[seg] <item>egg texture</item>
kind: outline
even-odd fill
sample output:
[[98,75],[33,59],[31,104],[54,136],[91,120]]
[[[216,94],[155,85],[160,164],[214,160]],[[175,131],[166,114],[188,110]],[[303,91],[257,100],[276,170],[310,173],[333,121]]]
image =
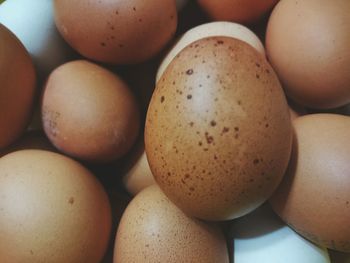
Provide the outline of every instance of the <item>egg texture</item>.
[[334,108],[350,102],[350,54],[349,50],[350,42],[350,0],[307,0],[303,1],[287,0],[281,0],[274,9],[269,20],[266,35],[266,47],[269,60],[283,83],[287,95],[297,102],[306,106],[316,108]]
[[223,36],[236,38],[246,42],[259,51],[263,55],[265,55],[265,51],[263,45],[257,36],[248,28],[242,25],[236,23],[221,21],[217,22],[213,22],[202,24],[190,29],[181,36],[171,48],[170,50],[162,61],[157,72],[156,81],[158,81],[163,73],[165,69],[168,65],[180,51],[188,45],[200,39],[213,36]]
[[36,75],[33,63],[26,49],[20,41],[11,31],[1,24],[0,25],[0,108],[0,149],[3,149],[15,141],[22,134],[29,122],[32,112],[33,103],[36,89]]
[[293,152],[288,170],[281,184],[270,200],[274,209],[284,221],[300,234],[314,242],[326,247],[345,252],[350,252],[350,230],[349,226],[350,218],[350,138],[349,134],[350,124],[350,117],[334,114],[312,114],[299,117],[294,120],[295,136]]
[[153,185],[140,192],[129,204],[121,219],[118,229],[114,252],[114,263],[125,262],[145,262],[143,263],[164,262],[175,263],[175,262],[228,263],[228,255],[225,238],[217,226],[188,217],[167,198],[157,185]]
[[1,237],[0,244],[0,261],[4,263],[21,262],[44,262],[51,263],[74,262],[99,263],[106,250],[110,234],[111,222],[111,213],[108,198],[102,186],[92,174],[78,163],[60,154],[39,150],[23,150],[11,153],[0,158],[0,233]]
[[54,70],[50,75],[43,91],[41,111],[44,130],[51,142],[59,149],[67,154],[83,160],[98,162],[106,162],[120,157],[130,150],[138,135],[140,123],[138,108],[135,100],[124,81],[116,75],[100,66],[85,60],[79,60],[66,63]]
[[237,22],[242,23],[251,23],[255,22],[261,18],[266,13],[273,8],[273,6],[280,0],[263,0],[265,1],[257,0],[222,0],[218,1],[214,0],[196,0],[199,4],[210,17],[215,20],[221,20]]
[[99,1],[91,0],[80,0],[76,1],[64,0],[54,0],[54,11],[56,24],[63,37],[74,49],[87,58],[102,62],[117,64],[128,64],[139,63],[148,59],[156,55],[166,44],[172,37],[176,30],[177,24],[177,12],[175,0],[135,0],[123,1],[119,0],[115,1],[103,0]]
[[157,182],[168,197],[189,215],[208,220],[226,220],[241,216],[251,211],[263,203],[273,192],[281,180],[289,160],[292,138],[292,130],[288,106],[278,79],[264,57],[249,45],[242,41],[227,37],[210,37],[194,42],[182,50],[169,65],[158,82],[147,112],[145,131],[145,148],[150,167]]

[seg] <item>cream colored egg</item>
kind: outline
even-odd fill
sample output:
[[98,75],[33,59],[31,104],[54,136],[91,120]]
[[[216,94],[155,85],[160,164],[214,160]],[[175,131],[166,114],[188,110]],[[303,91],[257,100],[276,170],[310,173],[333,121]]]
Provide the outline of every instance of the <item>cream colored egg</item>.
[[191,29],[181,36],[165,57],[161,63],[157,72],[156,81],[158,81],[168,65],[179,52],[188,45],[200,39],[213,36],[223,36],[236,38],[241,40],[249,44],[253,47],[260,53],[265,56],[264,46],[258,37],[248,28],[244,26],[237,23],[220,21],[218,22],[212,22],[200,25]]

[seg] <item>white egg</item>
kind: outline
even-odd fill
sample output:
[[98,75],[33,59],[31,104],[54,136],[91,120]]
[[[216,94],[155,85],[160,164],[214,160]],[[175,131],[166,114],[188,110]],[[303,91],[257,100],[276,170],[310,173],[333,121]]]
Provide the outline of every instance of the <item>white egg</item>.
[[7,0],[0,5],[0,22],[8,28],[19,38],[33,58],[34,63],[38,71],[39,77],[43,78],[57,66],[67,61],[71,55],[72,51],[61,37],[56,28],[53,15],[53,0],[37,0],[33,1],[27,0]]
[[254,262],[265,263],[330,263],[328,251],[324,248],[319,247],[303,238],[282,222],[274,213],[269,206],[265,204],[253,212],[239,219],[233,221],[230,230],[230,236],[233,240],[234,254],[234,263],[250,263]]
[[236,23],[230,22],[219,21],[217,22],[212,22],[200,25],[193,28],[189,30],[181,36],[167,54],[161,63],[157,72],[156,81],[158,81],[168,65],[179,52],[188,45],[200,39],[213,36],[224,36],[236,38],[246,42],[256,49],[260,53],[265,56],[265,50],[263,45],[260,39],[251,30],[244,26]]

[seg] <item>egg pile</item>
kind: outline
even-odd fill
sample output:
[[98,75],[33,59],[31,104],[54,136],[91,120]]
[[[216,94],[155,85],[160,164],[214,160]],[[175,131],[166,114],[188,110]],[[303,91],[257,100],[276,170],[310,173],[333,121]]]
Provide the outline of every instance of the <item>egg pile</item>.
[[167,262],[236,263],[350,263],[350,1],[346,0],[188,0],[108,0],[35,0],[4,0],[0,5],[0,262],[91,263]]

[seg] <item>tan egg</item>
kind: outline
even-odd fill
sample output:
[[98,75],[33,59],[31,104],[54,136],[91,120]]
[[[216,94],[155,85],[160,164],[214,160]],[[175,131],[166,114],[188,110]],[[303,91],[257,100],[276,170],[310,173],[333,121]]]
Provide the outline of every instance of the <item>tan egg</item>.
[[305,1],[281,0],[273,11],[269,20],[266,35],[266,48],[269,59],[280,79],[284,84],[287,95],[297,102],[313,108],[330,108],[337,107],[350,102],[350,76],[349,72],[350,64],[349,46],[350,42],[350,0],[309,0]]
[[114,263],[125,262],[141,262],[145,263],[164,262],[174,263],[181,262],[193,262],[210,263],[217,262],[224,263],[229,262],[229,258],[225,239],[222,233],[218,227],[212,224],[188,217],[167,198],[157,185],[153,185],[143,190],[131,201],[123,215],[117,233],[114,254]]
[[194,42],[181,51],[169,65],[159,81],[151,100],[146,119],[145,134],[145,147],[151,170],[157,182],[168,197],[189,215],[208,220],[225,220],[235,218],[250,212],[263,203],[273,192],[281,180],[287,166],[291,149],[292,131],[288,106],[278,79],[264,57],[249,45],[242,41],[227,37],[211,37]]
[[292,158],[286,175],[278,189],[273,196],[270,201],[274,209],[281,217],[287,223],[301,235],[320,245],[341,251],[350,252],[350,230],[349,226],[350,218],[350,179],[349,175],[350,167],[350,138],[349,134],[350,124],[350,117],[334,114],[311,114],[294,119],[295,137]]
[[154,178],[149,166],[146,154],[144,149],[144,145],[143,140],[132,153],[131,153],[126,165],[125,164],[123,179],[123,184],[125,188],[131,195],[135,195],[142,190],[147,187],[155,183]]
[[176,5],[174,0],[150,0],[146,1],[142,0],[116,1],[100,0],[101,1],[89,0],[80,0],[76,1],[64,0],[54,0],[54,10],[56,26],[64,38],[74,49],[87,58],[102,62],[117,64],[128,64],[139,63],[157,55],[175,33],[177,24],[177,12]]
[[80,60],[63,64],[52,72],[47,81],[42,98],[42,121],[45,132],[52,143],[63,152],[74,157],[84,160],[96,162],[106,162],[120,157],[130,150],[138,135],[140,123],[138,108],[135,99],[125,83],[116,75],[97,65],[84,60]]
[[111,213],[108,198],[102,186],[90,172],[78,163],[67,157],[56,153],[39,150],[23,150],[12,153],[0,158],[0,233],[1,237],[0,246],[0,262],[44,262],[51,263],[74,262],[97,263],[101,260],[106,250],[111,228]]
[[11,152],[12,152],[25,149],[37,149],[51,151],[56,151],[55,147],[53,146],[43,132],[35,131],[30,131],[32,132],[27,132],[18,140],[13,144],[1,151],[0,152],[0,157]]
[[156,81],[158,81],[168,65],[180,51],[188,45],[194,42],[203,38],[215,36],[223,36],[236,38],[246,42],[256,49],[260,53],[265,56],[265,52],[264,47],[260,40],[251,30],[244,26],[236,23],[221,21],[217,22],[212,22],[203,24],[195,27],[191,29],[182,35],[177,41],[167,54],[161,63],[157,72]]
[[34,67],[29,54],[18,38],[4,26],[0,24],[0,94],[0,150],[8,146],[21,136],[24,131],[30,119],[34,99],[36,78]]
[[215,20],[223,20],[236,22],[243,23],[253,23],[261,18],[269,11],[273,8],[273,7],[279,0],[222,0],[218,1],[214,0],[197,0],[198,3],[211,18]]

